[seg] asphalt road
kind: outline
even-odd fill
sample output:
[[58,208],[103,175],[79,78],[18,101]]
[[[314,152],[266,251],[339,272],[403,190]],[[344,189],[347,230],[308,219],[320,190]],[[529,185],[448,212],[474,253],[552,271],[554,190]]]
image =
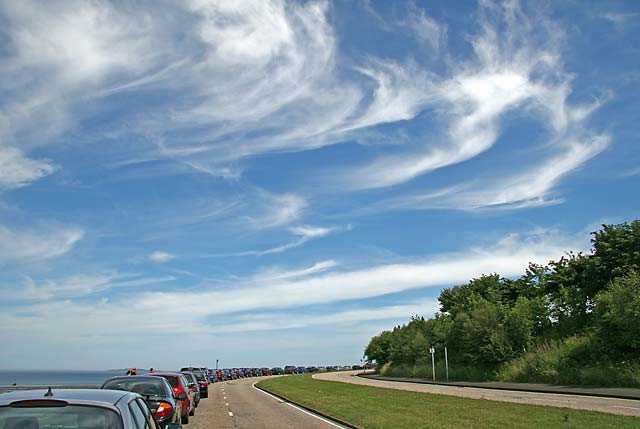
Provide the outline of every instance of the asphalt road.
[[195,415],[191,419],[189,424],[185,425],[185,429],[217,429],[222,428],[259,429],[263,428],[302,429],[336,429],[335,425],[323,421],[266,394],[254,388],[253,384],[267,377],[260,377],[217,383],[209,385],[209,398],[202,399]]
[[559,394],[486,389],[471,387],[466,387],[420,384],[382,380],[377,380],[354,376],[361,371],[348,371],[316,374],[312,377],[321,380],[325,380],[410,391],[440,394],[470,398],[548,406],[598,411],[615,414],[634,416],[640,416],[640,400],[634,400]]

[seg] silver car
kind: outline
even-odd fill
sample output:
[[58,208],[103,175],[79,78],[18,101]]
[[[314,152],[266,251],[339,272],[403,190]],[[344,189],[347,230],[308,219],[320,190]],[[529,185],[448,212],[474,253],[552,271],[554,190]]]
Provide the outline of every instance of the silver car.
[[[76,429],[88,428],[99,429],[160,429],[147,404],[141,396],[135,393],[123,391],[92,389],[50,389],[48,390],[27,390],[5,393],[0,395],[0,428],[7,429],[46,429],[53,428]],[[177,424],[168,424],[165,429],[181,429],[183,425]]]

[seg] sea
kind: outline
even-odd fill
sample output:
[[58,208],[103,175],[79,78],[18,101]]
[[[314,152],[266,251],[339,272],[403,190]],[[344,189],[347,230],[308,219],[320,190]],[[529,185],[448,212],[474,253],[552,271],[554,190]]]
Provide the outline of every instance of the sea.
[[15,386],[86,386],[91,385],[100,386],[103,382],[109,378],[120,375],[126,375],[126,369],[121,370],[23,370],[0,370],[0,387]]

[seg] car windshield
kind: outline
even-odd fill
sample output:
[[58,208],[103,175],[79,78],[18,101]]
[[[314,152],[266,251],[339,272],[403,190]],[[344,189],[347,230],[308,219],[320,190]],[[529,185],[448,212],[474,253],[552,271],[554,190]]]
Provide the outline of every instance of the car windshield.
[[129,391],[141,394],[142,395],[165,395],[166,393],[161,379],[155,380],[151,380],[147,379],[143,380],[136,380],[135,377],[123,379],[108,380],[102,387],[104,389]]
[[47,428],[66,429],[122,429],[123,425],[120,417],[116,412],[102,407],[69,405],[60,407],[14,407],[8,406],[0,407],[0,428],[7,429],[25,429],[38,428],[43,429]]

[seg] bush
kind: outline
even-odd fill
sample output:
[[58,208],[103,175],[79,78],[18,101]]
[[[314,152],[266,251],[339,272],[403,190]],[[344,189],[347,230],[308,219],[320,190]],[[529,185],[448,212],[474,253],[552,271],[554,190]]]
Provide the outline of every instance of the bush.
[[543,343],[523,356],[502,366],[497,374],[497,379],[501,381],[559,384],[571,384],[605,386],[640,387],[640,360],[629,361],[620,363],[611,362],[606,356],[600,358],[594,351],[598,349],[599,345],[593,336],[569,337],[560,343],[554,341]]

